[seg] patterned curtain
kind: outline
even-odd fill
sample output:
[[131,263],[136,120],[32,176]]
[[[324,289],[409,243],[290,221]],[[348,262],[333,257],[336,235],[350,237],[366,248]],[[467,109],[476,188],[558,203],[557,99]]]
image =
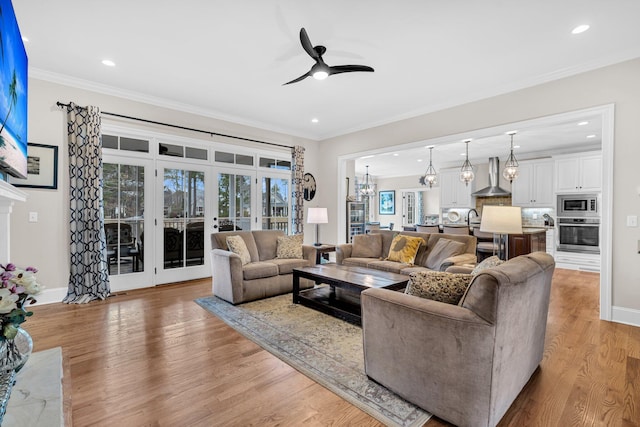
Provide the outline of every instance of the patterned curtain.
[[96,299],[104,299],[110,295],[110,287],[107,267],[102,190],[103,186],[100,127],[101,123],[99,108],[92,106],[84,108],[71,103],[67,109],[70,188],[70,273],[68,293],[62,302],[69,303],[86,303]]
[[300,146],[294,146],[292,149],[292,234],[303,234],[304,218],[304,200],[303,196],[304,192],[303,186],[304,182],[304,148]]

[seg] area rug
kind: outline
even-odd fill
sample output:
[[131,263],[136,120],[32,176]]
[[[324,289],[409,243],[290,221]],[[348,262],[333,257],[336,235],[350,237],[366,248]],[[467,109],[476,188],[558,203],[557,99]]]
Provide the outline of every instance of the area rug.
[[279,296],[235,306],[214,296],[197,299],[196,303],[217,316],[245,336],[296,369],[386,425],[395,426],[421,426],[431,417],[429,413],[404,400],[382,386],[368,379],[364,371],[364,363],[361,328],[304,306],[292,304],[292,294]]

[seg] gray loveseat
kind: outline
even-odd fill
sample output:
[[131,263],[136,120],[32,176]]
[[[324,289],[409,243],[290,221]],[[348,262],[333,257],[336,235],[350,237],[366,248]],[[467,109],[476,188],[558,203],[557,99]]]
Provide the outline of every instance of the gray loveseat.
[[541,362],[543,355],[551,283],[555,265],[553,258],[543,251],[514,258],[499,266],[484,270],[474,277],[457,306],[384,289],[368,289],[361,294],[365,369],[368,376],[408,400],[441,418],[459,426],[496,426]]
[[[366,236],[354,236],[354,243],[341,244],[336,247],[336,263],[350,266],[360,266],[409,275],[411,272],[432,270],[443,271],[453,265],[475,265],[477,261],[476,252],[476,246],[477,240],[475,236],[452,234],[411,232],[407,231],[400,232],[388,230],[377,230]],[[413,265],[409,265],[394,261],[386,260],[393,240],[396,235],[416,236],[422,238],[426,244],[421,246],[418,252]],[[446,239],[463,244],[458,255],[450,256],[442,256],[445,252],[439,254],[434,252],[440,239]],[[372,241],[372,237],[378,237],[379,243]],[[362,238],[362,245],[358,240]]]
[[[315,265],[316,257],[316,250],[313,246],[303,245],[303,259],[277,259],[277,238],[286,234],[282,231],[276,230],[257,230],[255,231],[232,231],[215,233],[211,234],[211,250],[212,286],[214,295],[234,304],[246,302],[286,293],[292,292],[293,284],[293,268]],[[226,236],[238,235],[244,240],[251,258],[251,262],[242,266],[241,257],[227,249]],[[313,287],[314,283],[305,279],[301,279],[301,289]]]

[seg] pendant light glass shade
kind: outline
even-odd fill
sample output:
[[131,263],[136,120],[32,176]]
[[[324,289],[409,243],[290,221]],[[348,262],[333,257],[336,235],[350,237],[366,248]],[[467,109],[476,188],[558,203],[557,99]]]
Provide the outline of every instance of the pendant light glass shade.
[[464,182],[468,187],[469,182],[473,181],[474,177],[475,177],[472,166],[468,158],[468,145],[470,141],[465,141],[466,147],[466,158],[461,168],[460,175],[460,181]]
[[510,154],[506,162],[505,167],[503,171],[503,177],[511,183],[517,178],[519,174],[519,169],[518,171],[519,164],[516,158],[513,153],[513,137],[516,132],[512,132],[508,134],[511,136],[511,147]]
[[430,153],[430,160],[429,165],[424,175],[419,178],[419,182],[423,185],[428,185],[431,189],[434,184],[438,183],[437,182],[437,173],[435,169],[432,164],[432,153],[433,147],[429,147]]
[[375,195],[375,191],[374,186],[370,183],[368,169],[369,166],[367,164],[366,168],[366,172],[364,180],[365,182],[363,186],[361,187],[360,191],[360,195],[369,197]]

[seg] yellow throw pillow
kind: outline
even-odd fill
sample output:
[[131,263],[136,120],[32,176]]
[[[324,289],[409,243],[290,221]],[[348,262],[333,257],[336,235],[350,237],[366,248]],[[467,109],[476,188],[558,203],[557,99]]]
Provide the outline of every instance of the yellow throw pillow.
[[226,242],[228,247],[230,251],[240,256],[242,265],[247,264],[251,262],[251,257],[245,242],[241,236],[226,236]]
[[386,260],[400,262],[406,264],[413,265],[418,251],[421,244],[426,244],[423,238],[419,237],[403,235],[400,234],[395,236],[390,246],[389,253]]

